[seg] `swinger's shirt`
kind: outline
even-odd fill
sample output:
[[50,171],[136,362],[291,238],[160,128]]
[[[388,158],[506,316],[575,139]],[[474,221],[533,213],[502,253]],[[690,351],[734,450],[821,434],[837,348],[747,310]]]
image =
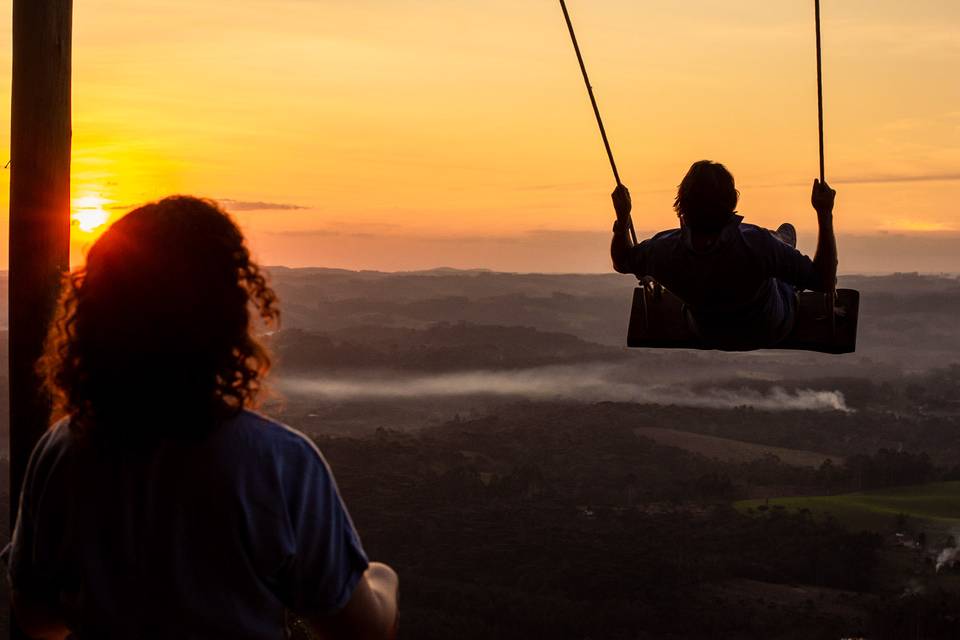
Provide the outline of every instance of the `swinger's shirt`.
[[816,277],[812,260],[789,245],[776,238],[769,230],[742,222],[742,216],[733,215],[712,244],[703,250],[695,248],[688,228],[664,231],[636,245],[630,255],[629,270],[639,277],[650,276],[682,300],[685,306],[685,316],[690,327],[707,344],[728,349],[745,349],[773,346],[791,332],[797,307],[797,290],[816,288]]
[[314,444],[299,432],[251,412],[242,412],[199,440],[166,442],[147,451],[119,453],[116,447],[108,451],[75,437],[64,420],[47,432],[35,448],[28,467],[9,562],[9,577],[14,588],[62,613],[76,638],[186,638],[277,639],[285,637],[286,610],[329,614],[344,607],[369,563],[327,464]]

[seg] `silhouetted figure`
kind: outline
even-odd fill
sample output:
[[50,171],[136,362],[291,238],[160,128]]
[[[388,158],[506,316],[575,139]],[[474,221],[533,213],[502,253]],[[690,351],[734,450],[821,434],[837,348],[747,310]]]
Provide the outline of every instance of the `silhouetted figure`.
[[833,290],[836,282],[837,254],[832,218],[835,193],[827,184],[814,180],[811,202],[818,215],[819,235],[816,255],[813,261],[796,250],[796,230],[786,222],[775,233],[745,222],[735,211],[739,196],[732,176],[722,164],[701,160],[692,165],[679,187],[674,206],[681,228],[662,232],[635,245],[629,234],[631,202],[629,191],[621,185],[612,194],[617,220],[614,224],[611,251],[614,270],[652,278],[684,301],[684,316],[692,331],[706,344],[731,348],[756,348],[773,346],[789,334],[795,319],[798,291],[805,289],[827,292]]
[[283,638],[288,611],[301,616],[325,638],[388,638],[394,633],[397,608],[397,576],[386,565],[369,563],[326,463],[314,444],[299,432],[250,411],[269,365],[268,355],[252,333],[254,320],[270,326],[279,320],[276,297],[249,253],[239,228],[215,203],[189,197],[172,197],[137,209],[117,222],[91,247],[86,265],[69,275],[40,369],[61,419],[39,440],[28,467],[8,565],[18,623],[33,637],[114,638]]

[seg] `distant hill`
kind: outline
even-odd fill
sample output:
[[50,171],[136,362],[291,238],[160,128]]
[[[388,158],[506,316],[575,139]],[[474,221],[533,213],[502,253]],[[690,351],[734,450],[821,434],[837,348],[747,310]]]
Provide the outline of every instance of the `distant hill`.
[[[423,272],[388,273],[365,271],[271,268],[271,279],[280,296],[285,327],[327,332],[356,326],[422,329],[439,322],[531,327],[541,331],[568,334],[589,342],[616,347],[623,347],[635,279],[617,274],[571,275],[501,273],[477,270],[459,271],[447,268]],[[960,281],[956,277],[908,274],[884,276],[852,276],[841,278],[840,286],[859,288],[862,294],[860,333],[857,355],[842,358],[776,353],[762,354],[763,361],[751,355],[751,364],[776,361],[797,365],[830,362],[832,366],[874,367],[879,365],[916,370],[960,361],[960,327],[955,319],[960,315]],[[707,354],[710,359],[726,362],[745,358],[728,354]]]
[[584,341],[574,336],[518,326],[482,325],[462,323],[439,323],[423,328],[381,327],[357,326],[327,332],[293,329],[283,330],[270,338],[281,373],[346,371],[395,370],[428,372],[527,368],[553,364],[567,364],[624,359],[623,350]]
[[[280,297],[284,328],[328,332],[360,326],[369,327],[423,329],[440,322],[523,327],[575,336],[581,340],[613,347],[623,347],[635,279],[617,274],[524,274],[442,268],[425,271],[391,273],[318,268],[293,269],[278,267],[269,268],[270,278]],[[957,277],[903,273],[884,276],[841,276],[840,286],[859,288],[862,294],[858,354],[841,358],[779,353],[751,354],[751,366],[787,361],[795,368],[820,367],[827,361],[834,367],[871,368],[876,376],[885,368],[917,370],[960,362],[960,281]],[[7,272],[0,272],[0,328],[6,328]],[[746,357],[727,354],[706,354],[705,362],[729,363]]]

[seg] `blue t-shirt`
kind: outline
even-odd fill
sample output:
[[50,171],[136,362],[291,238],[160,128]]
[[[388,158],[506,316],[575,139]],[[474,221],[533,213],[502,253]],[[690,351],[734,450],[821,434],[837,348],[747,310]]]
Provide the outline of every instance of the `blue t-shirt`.
[[702,250],[695,249],[688,228],[664,231],[636,245],[629,256],[629,270],[639,277],[650,276],[682,300],[692,329],[704,340],[728,348],[749,348],[771,346],[785,337],[792,329],[797,302],[797,291],[816,287],[816,277],[812,260],[772,235],[769,230],[742,222],[742,216],[733,215],[711,246]]
[[46,433],[37,445],[28,465],[9,562],[9,577],[14,588],[62,611],[76,638],[193,638],[278,639],[284,637],[286,611],[334,612],[344,607],[369,563],[330,471],[317,447],[302,433],[246,410],[199,441],[167,441],[148,451],[132,452],[93,446],[78,439],[63,420]]

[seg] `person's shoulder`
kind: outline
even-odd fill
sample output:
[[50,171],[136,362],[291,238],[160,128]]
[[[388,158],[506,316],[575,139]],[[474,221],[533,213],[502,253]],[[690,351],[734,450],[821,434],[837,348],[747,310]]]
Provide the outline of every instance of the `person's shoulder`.
[[670,229],[659,232],[640,243],[649,247],[671,245],[681,241],[682,239],[682,230],[678,229]]
[[[266,475],[277,478],[287,490],[295,493],[308,486],[313,490],[335,486],[333,473],[326,459],[313,441],[304,433],[279,421],[254,411],[244,410],[231,419],[221,431],[222,437],[220,450],[227,453],[227,459],[233,468],[245,467],[244,474],[250,474],[252,469],[257,469],[260,476]],[[250,465],[235,465],[237,459],[247,461]]]
[[38,477],[47,477],[76,451],[78,450],[78,438],[70,428],[70,418],[63,418],[50,426],[41,436],[33,448],[29,465],[31,475]]
[[652,236],[649,240],[664,240],[679,239],[681,236],[681,230],[678,228],[674,228],[659,232]]
[[51,425],[44,433],[35,445],[35,449],[39,455],[46,457],[57,455],[66,451],[77,444],[78,439],[76,435],[70,427],[71,421],[70,417],[64,417]]
[[762,250],[770,248],[778,249],[781,242],[775,238],[769,230],[763,227],[753,224],[741,221],[738,228],[741,236],[750,247],[756,250]]
[[243,410],[228,421],[224,433],[235,439],[246,443],[256,449],[275,453],[283,456],[298,455],[323,461],[323,456],[313,441],[304,433],[288,425],[252,410]]
[[751,236],[762,234],[767,237],[772,237],[767,229],[754,224],[741,221],[739,224],[739,229],[742,234]]

